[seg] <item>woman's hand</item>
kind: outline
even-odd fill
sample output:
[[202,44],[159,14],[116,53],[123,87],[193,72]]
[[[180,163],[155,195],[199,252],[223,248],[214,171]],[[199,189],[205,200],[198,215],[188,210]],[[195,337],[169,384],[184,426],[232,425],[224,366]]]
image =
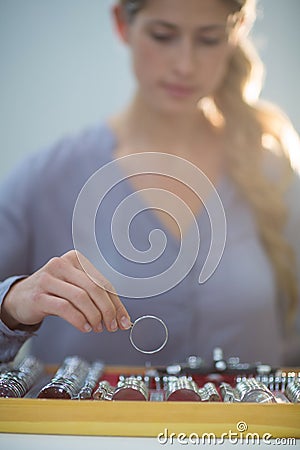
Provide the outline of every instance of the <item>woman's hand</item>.
[[[9,290],[4,299],[1,310],[1,319],[11,329],[23,329],[30,325],[37,325],[48,315],[61,317],[78,329],[83,332],[88,332],[92,330],[96,332],[101,332],[104,324],[108,331],[115,331],[119,328],[127,330],[130,326],[130,319],[128,313],[117,295],[113,293],[114,288],[95,268],[84,256],[80,254],[80,260],[84,260],[84,267],[88,269],[88,274],[83,270],[78,258],[76,251],[72,250],[60,257],[55,257],[39,270],[30,276],[15,283]],[[97,281],[92,281],[91,277]]]

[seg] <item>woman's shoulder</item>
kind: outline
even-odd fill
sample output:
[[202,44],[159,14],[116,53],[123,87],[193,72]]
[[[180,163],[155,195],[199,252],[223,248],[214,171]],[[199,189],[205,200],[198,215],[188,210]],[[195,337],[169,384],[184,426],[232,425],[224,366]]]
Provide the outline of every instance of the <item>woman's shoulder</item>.
[[116,144],[115,141],[116,140],[113,132],[105,122],[100,124],[86,128],[78,132],[66,135],[61,138],[45,149],[35,153],[32,157],[37,163],[44,164],[51,163],[51,166],[77,165],[82,164],[86,165],[88,163],[94,164],[96,159],[99,165],[104,164],[112,158],[113,151]]
[[98,125],[91,126],[77,132],[67,134],[53,142],[49,146],[42,148],[27,155],[17,164],[12,172],[15,173],[26,172],[37,175],[41,173],[47,174],[60,173],[65,170],[69,171],[73,168],[81,168],[81,170],[95,170],[111,160],[115,145],[115,137],[113,132],[105,122]]
[[79,184],[84,182],[91,174],[111,160],[113,156],[115,144],[115,137],[113,132],[105,122],[101,124],[85,128],[79,132],[66,135],[47,147],[31,153],[19,161],[19,162],[4,178],[1,183],[3,190],[7,192],[15,191],[27,193],[40,189],[44,190],[50,186],[54,189],[55,184],[60,185],[67,182],[71,182]]

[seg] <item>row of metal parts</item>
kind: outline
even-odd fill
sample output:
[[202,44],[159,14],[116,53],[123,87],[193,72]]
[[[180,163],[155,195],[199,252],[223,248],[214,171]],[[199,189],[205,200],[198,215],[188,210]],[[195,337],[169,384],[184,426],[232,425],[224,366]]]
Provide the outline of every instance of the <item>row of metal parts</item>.
[[248,378],[238,382],[234,388],[229,383],[221,382],[218,389],[214,383],[208,382],[201,387],[190,377],[184,376],[179,377],[169,376],[164,376],[157,380],[157,386],[155,390],[149,390],[147,376],[131,376],[126,378],[121,377],[116,387],[111,386],[106,380],[100,381],[92,396],[96,400],[123,400],[178,401],[222,402],[231,403],[241,402],[262,403],[300,403],[300,378],[295,379],[288,384],[284,393],[280,391],[271,391],[264,383],[253,378]]
[[260,375],[255,378],[237,377],[235,388],[219,379],[218,386],[211,382],[206,383],[200,388],[190,376],[159,375],[156,371],[148,370],[144,376],[120,376],[117,385],[113,386],[106,380],[100,380],[104,371],[104,365],[102,361],[96,361],[91,364],[76,356],[67,357],[51,379],[49,375],[45,378],[43,364],[33,356],[28,356],[18,366],[0,365],[0,397],[21,397],[75,399],[82,400],[90,399],[99,400],[187,401],[196,401],[211,402],[215,401],[234,402],[280,403],[285,402],[300,403],[300,373],[295,372]]

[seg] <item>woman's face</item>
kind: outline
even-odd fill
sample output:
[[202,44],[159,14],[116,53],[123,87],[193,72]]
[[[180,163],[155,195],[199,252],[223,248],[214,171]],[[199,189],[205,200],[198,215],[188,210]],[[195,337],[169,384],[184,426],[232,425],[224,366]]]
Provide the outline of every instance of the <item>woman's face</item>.
[[139,92],[147,102],[160,109],[183,110],[194,108],[199,99],[213,94],[220,84],[224,76],[233,45],[228,38],[228,18],[230,11],[227,4],[222,0],[148,0],[145,7],[138,13],[130,23],[123,23],[123,38],[132,50],[133,67],[138,82]]

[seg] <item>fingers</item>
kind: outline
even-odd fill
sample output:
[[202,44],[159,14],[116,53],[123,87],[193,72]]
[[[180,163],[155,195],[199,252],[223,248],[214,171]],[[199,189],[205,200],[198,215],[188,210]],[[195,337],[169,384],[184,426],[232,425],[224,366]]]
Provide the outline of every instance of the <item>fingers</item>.
[[[59,298],[65,302],[73,306],[81,315],[79,327],[84,328],[84,331],[91,331],[92,329],[96,332],[100,332],[103,330],[102,321],[103,318],[100,310],[96,306],[90,297],[86,290],[71,283],[53,278],[48,284],[49,288],[49,294],[53,300],[53,297]],[[85,318],[85,322],[83,325],[83,318]],[[75,318],[79,318],[78,313]],[[47,312],[49,314],[49,306]],[[70,313],[71,309],[68,310]]]
[[91,331],[92,329],[91,325],[87,321],[86,317],[82,312],[78,310],[67,300],[48,294],[41,294],[39,299],[41,308],[43,309],[46,315],[58,316],[62,318],[79,330],[86,333]]
[[53,258],[37,272],[13,285],[6,295],[2,306],[1,315],[2,320],[6,318],[7,325],[13,330],[21,324],[30,325],[38,324],[48,315],[53,315],[61,317],[83,332],[93,331],[98,332],[103,330],[103,324],[110,332],[119,329],[129,329],[131,323],[128,313],[116,293],[113,287],[95,268],[88,260],[84,260],[84,271],[74,250],[61,257]]
[[116,313],[117,321],[119,328],[124,329],[129,329],[131,326],[131,320],[129,315],[126,309],[123,304],[120,300],[118,296],[115,294],[110,293],[110,298],[112,302],[114,305]]
[[85,316],[94,331],[102,331],[101,319],[108,331],[115,331],[119,328],[124,329],[130,328],[131,323],[129,315],[127,311],[117,295],[114,288],[102,274],[98,272],[92,264],[82,255],[74,251],[67,253],[60,258],[54,258],[48,264],[48,270],[52,273],[59,274],[59,278],[68,284],[63,287],[62,284],[56,286],[55,290],[51,293],[57,296],[60,291],[64,299],[66,299]]

